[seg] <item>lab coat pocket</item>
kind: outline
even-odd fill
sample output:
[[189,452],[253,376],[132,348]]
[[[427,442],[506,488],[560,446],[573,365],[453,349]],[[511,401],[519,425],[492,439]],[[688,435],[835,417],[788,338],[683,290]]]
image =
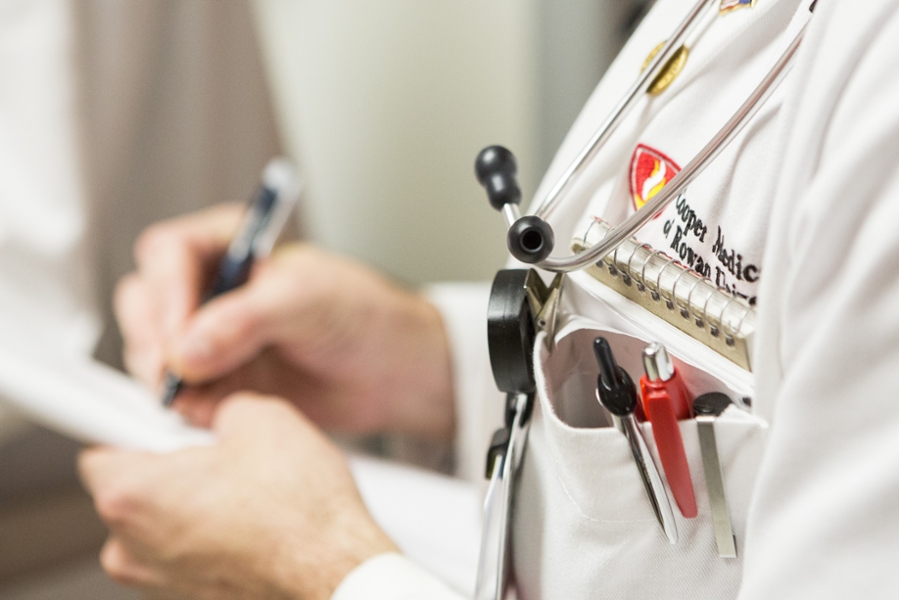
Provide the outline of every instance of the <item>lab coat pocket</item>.
[[[519,597],[540,599],[607,598],[725,599],[737,596],[741,575],[741,560],[718,557],[695,420],[679,421],[699,514],[690,520],[682,517],[670,495],[678,532],[677,544],[670,544],[655,516],[626,438],[617,430],[594,396],[599,369],[592,352],[593,340],[600,335],[608,338],[619,364],[636,380],[642,372],[641,353],[648,341],[633,333],[622,333],[579,318],[561,329],[551,353],[539,336],[535,351],[537,400],[516,503],[513,532],[514,566]],[[748,502],[762,451],[765,423],[733,405],[716,421],[715,430],[729,511],[740,552],[744,535]],[[668,348],[692,395],[715,391],[734,397],[737,393],[707,371],[682,361]],[[649,423],[639,426],[661,472]]]

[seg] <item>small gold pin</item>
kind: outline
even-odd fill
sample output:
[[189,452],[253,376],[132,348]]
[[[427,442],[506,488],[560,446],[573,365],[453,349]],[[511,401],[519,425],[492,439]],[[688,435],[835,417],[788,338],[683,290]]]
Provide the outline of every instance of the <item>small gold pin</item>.
[[[659,73],[653,80],[647,90],[648,94],[655,96],[659,95],[667,89],[679,75],[683,69],[687,61],[689,51],[686,46],[680,46],[668,60]],[[663,42],[654,48],[645,61],[641,68],[641,72],[645,70],[667,42]]]
[[726,14],[738,9],[746,7],[749,8],[754,8],[757,0],[721,0],[719,6],[719,14]]

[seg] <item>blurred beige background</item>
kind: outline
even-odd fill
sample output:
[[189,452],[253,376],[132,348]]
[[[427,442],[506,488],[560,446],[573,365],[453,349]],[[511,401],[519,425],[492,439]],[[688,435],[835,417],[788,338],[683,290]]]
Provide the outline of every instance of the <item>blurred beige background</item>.
[[[578,110],[648,3],[644,0],[457,0],[452,2],[337,0],[47,0],[71,4],[72,58],[79,82],[84,166],[92,215],[90,240],[98,306],[107,324],[96,355],[117,366],[121,343],[111,318],[109,299],[116,279],[132,268],[131,246],[137,234],[151,222],[220,201],[248,198],[268,157],[283,152],[299,161],[308,183],[299,224],[305,236],[335,251],[357,257],[410,284],[449,279],[489,279],[505,258],[503,220],[491,211],[473,176],[473,158],[484,145],[502,143],[517,153],[525,198],[529,197]],[[104,533],[74,475],[75,444],[38,428],[0,447],[0,600],[111,600],[138,596],[107,581],[95,561]]]

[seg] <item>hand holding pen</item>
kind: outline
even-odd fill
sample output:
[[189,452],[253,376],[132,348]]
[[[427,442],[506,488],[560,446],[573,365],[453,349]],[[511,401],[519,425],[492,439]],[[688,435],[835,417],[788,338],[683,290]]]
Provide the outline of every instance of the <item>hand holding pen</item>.
[[359,433],[387,429],[422,436],[449,438],[454,426],[451,362],[446,334],[439,312],[424,296],[398,286],[358,262],[332,254],[308,243],[287,242],[254,269],[246,284],[199,305],[246,214],[246,207],[232,204],[218,206],[156,224],[143,234],[135,250],[137,270],[120,281],[115,298],[116,314],[125,343],[127,369],[149,386],[158,388],[163,370],[171,367],[188,382],[173,406],[195,424],[208,427],[221,400],[236,391],[247,390],[286,398],[320,426],[336,431]]
[[[203,301],[204,302],[237,288],[245,283],[255,262],[268,256],[298,198],[300,187],[294,168],[287,159],[274,159],[267,164],[262,176],[262,182],[255,196],[252,200],[242,223],[219,265],[219,269]],[[163,406],[170,406],[183,385],[180,377],[168,370],[164,377],[162,400]]]

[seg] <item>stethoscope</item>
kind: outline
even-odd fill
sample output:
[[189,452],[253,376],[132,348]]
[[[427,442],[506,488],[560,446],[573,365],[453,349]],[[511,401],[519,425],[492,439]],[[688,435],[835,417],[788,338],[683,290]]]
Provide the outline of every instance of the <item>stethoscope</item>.
[[[537,332],[543,330],[551,344],[555,309],[558,305],[562,274],[598,263],[672,202],[735,139],[788,75],[807,27],[805,23],[765,77],[721,129],[665,187],[619,225],[611,228],[599,242],[570,256],[553,258],[554,234],[548,221],[579,177],[682,46],[706,9],[719,0],[699,0],[586,144],[531,215],[522,216],[519,207],[521,200],[515,158],[507,149],[494,145],[481,151],[475,164],[477,178],[485,188],[491,205],[502,213],[508,226],[507,245],[513,257],[522,262],[559,274],[548,288],[534,270],[507,269],[499,272],[494,280],[488,312],[488,337],[492,370],[499,390],[506,393],[505,425],[494,433],[487,459],[487,476],[490,482],[484,508],[484,520],[474,600],[502,600],[506,595],[509,578],[510,535],[515,486],[525,452],[535,396],[532,356]],[[816,0],[808,6],[812,13]]]
[[491,205],[502,213],[508,226],[507,245],[513,257],[523,262],[554,272],[567,272],[580,269],[596,263],[614,250],[675,199],[738,135],[778,87],[789,72],[805,31],[805,25],[761,82],[720,130],[674,178],[641,208],[607,233],[601,241],[586,249],[567,257],[553,257],[554,235],[548,220],[565,198],[567,191],[638,103],[671,58],[677,53],[705,10],[717,0],[699,0],[673,34],[614,108],[611,114],[599,127],[531,215],[521,216],[519,208],[521,195],[516,179],[515,158],[495,146],[483,149],[476,162],[476,173],[479,181],[486,189]]

